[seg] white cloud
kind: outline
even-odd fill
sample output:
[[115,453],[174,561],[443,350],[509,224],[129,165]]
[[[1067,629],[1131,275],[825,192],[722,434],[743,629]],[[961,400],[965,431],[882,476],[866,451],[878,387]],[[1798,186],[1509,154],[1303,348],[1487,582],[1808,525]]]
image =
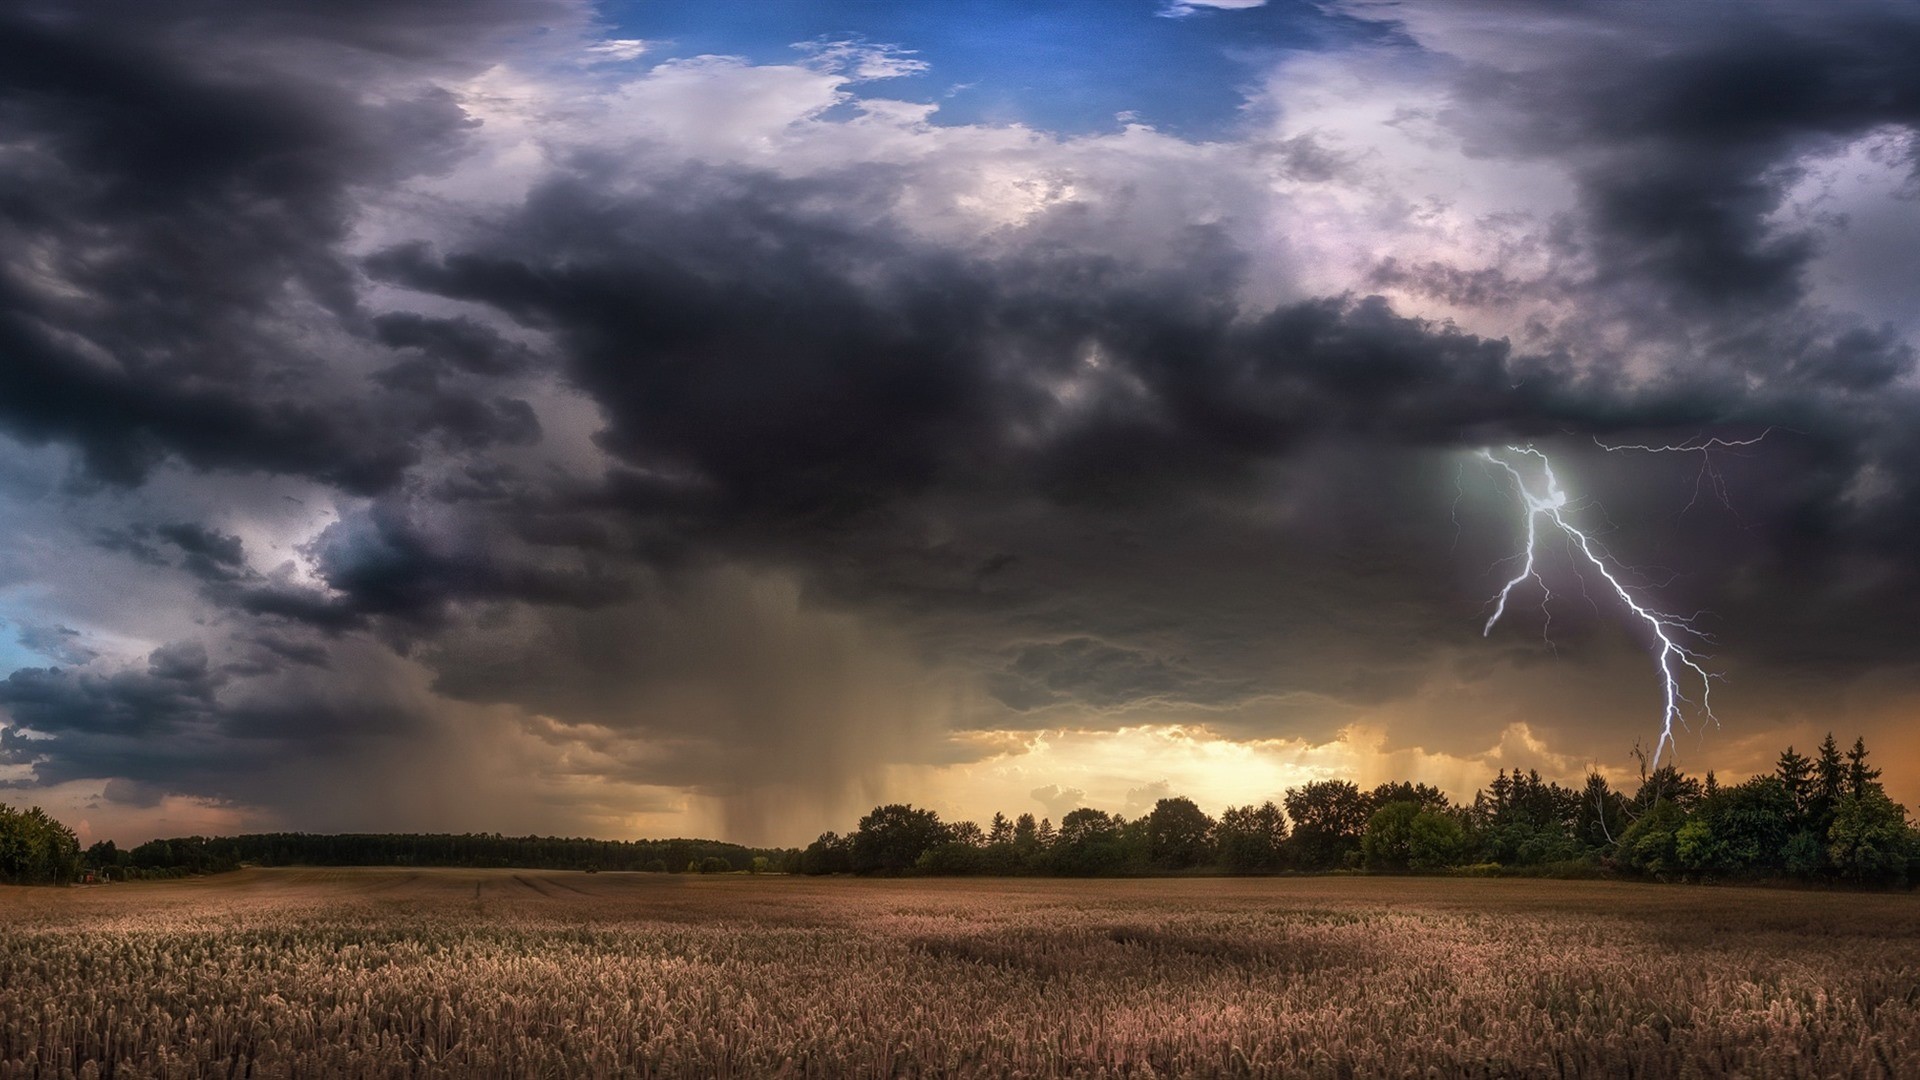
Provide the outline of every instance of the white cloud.
[[629,61],[638,58],[649,50],[651,43],[641,39],[611,39],[586,46],[584,51],[588,54],[587,63],[592,64]]
[[1187,17],[1198,13],[1203,10],[1248,10],[1264,6],[1268,0],[1168,0],[1156,14],[1162,17],[1175,18]]
[[879,44],[854,39],[850,40],[825,40],[797,43],[793,46],[806,54],[812,66],[844,76],[853,81],[869,81],[917,75],[928,70],[929,64],[913,58],[915,51],[888,44]]

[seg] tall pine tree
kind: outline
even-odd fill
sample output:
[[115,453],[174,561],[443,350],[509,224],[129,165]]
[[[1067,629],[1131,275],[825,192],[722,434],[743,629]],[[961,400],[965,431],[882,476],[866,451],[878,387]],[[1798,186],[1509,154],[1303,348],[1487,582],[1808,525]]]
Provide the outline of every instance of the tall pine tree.
[[1776,776],[1793,801],[1796,827],[1807,819],[1814,793],[1813,762],[1790,746],[1779,756],[1776,765]]
[[1870,791],[1879,791],[1881,786],[1877,782],[1882,770],[1875,768],[1869,768],[1864,764],[1869,752],[1865,747],[1863,738],[1857,736],[1852,748],[1846,754],[1847,768],[1846,793],[1859,798]]
[[1830,731],[1821,744],[1814,765],[1815,792],[1810,814],[1816,827],[1823,835],[1845,790],[1846,768],[1840,750]]

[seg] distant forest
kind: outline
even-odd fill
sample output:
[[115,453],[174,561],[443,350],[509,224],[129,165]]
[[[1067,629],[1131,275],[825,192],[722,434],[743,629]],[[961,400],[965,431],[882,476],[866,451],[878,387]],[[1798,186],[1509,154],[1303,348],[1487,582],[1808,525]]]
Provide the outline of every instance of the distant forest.
[[714,840],[686,839],[624,841],[492,834],[334,834],[266,833],[212,838],[196,836],[153,840],[123,851],[108,840],[94,845],[81,855],[82,870],[125,878],[174,876],[232,870],[244,865],[486,867],[566,870],[680,872],[784,872],[798,865],[796,849],[758,849]]
[[1186,797],[1169,797],[1133,820],[1092,808],[1074,809],[1059,821],[996,814],[988,825],[943,822],[934,811],[900,803],[875,807],[850,834],[825,833],[805,848],[753,848],[711,840],[618,841],[490,834],[265,834],[157,839],[123,851],[107,840],[82,851],[72,831],[37,808],[19,812],[0,805],[0,882],[40,884],[213,873],[249,865],[480,867],[662,872],[889,873],[1092,876],[1173,873],[1251,874],[1348,870],[1585,875],[1619,873],[1660,879],[1737,880],[1784,878],[1890,885],[1920,883],[1920,835],[1886,793],[1862,739],[1843,752],[1830,734],[1811,758],[1785,749],[1772,772],[1729,786],[1665,766],[1648,774],[1629,797],[1595,773],[1577,790],[1526,773],[1502,771],[1465,806],[1425,783],[1397,780],[1366,791],[1346,780],[1317,781],[1287,790],[1280,802],[1227,808],[1216,821]]

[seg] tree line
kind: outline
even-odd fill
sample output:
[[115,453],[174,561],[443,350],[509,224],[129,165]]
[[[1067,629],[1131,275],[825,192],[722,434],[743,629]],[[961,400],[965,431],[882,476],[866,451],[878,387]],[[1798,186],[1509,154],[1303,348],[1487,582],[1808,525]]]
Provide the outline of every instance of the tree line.
[[267,833],[220,837],[189,836],[153,840],[122,850],[111,841],[96,842],[80,859],[85,866],[109,877],[145,878],[221,872],[245,866],[390,866],[677,872],[789,871],[798,868],[798,849],[755,848],[714,840],[686,839],[620,841],[536,836],[505,836],[495,833],[443,834],[341,834]]
[[156,839],[125,850],[106,840],[82,851],[73,831],[40,810],[0,808],[0,883],[64,884],[90,871],[108,878],[158,877],[217,872],[248,865],[499,867],[592,871],[1097,875],[1218,872],[1244,874],[1341,870],[1623,872],[1658,878],[1835,880],[1874,884],[1920,883],[1920,835],[1886,793],[1862,739],[1843,752],[1830,734],[1810,757],[1787,747],[1771,772],[1731,786],[1665,766],[1644,776],[1632,794],[1615,790],[1597,773],[1576,790],[1541,778],[1537,772],[1502,771],[1464,805],[1424,782],[1394,781],[1366,790],[1347,780],[1320,780],[1287,790],[1280,801],[1228,808],[1215,820],[1187,797],[1168,797],[1134,820],[1085,806],[1053,820],[995,814],[988,825],[943,822],[934,811],[900,803],[875,807],[850,834],[825,833],[805,848],[758,848],[701,839],[619,841],[497,834],[275,833]]
[[1844,753],[1830,733],[1812,757],[1785,749],[1772,772],[1729,786],[1664,766],[1644,775],[1632,795],[1615,790],[1596,772],[1577,790],[1541,778],[1537,772],[1502,771],[1463,806],[1424,782],[1394,781],[1366,790],[1344,779],[1316,781],[1286,791],[1280,803],[1229,807],[1215,820],[1187,797],[1168,797],[1134,820],[1089,807],[1074,809],[1057,823],[1025,812],[1012,819],[997,813],[985,828],[973,822],[945,823],[931,810],[904,804],[876,806],[850,834],[824,833],[800,853],[799,870],[808,874],[891,872],[1078,875],[1218,872],[1242,874],[1349,869],[1396,871],[1527,868],[1562,873],[1623,872],[1658,878],[1729,879],[1792,878],[1892,885],[1920,881],[1920,835],[1885,792],[1862,739]]

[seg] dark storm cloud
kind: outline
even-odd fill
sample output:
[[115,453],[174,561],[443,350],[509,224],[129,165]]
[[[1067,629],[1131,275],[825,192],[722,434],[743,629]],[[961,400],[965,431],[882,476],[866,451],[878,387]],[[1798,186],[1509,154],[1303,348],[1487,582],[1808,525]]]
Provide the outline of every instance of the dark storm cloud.
[[323,668],[330,667],[330,654],[324,646],[316,642],[296,640],[276,633],[262,631],[241,635],[240,640],[251,649],[252,654],[246,662],[246,674],[264,674],[278,671],[287,663]]
[[[169,733],[207,713],[225,676],[210,667],[207,651],[196,643],[181,643],[157,649],[149,656],[146,670],[127,671],[107,676],[71,672],[60,668],[24,669],[13,672],[0,686],[0,704],[5,704],[16,723],[44,735],[103,733],[145,736]],[[11,753],[31,753],[34,742],[11,729],[1,733]]]
[[[363,754],[421,737],[429,722],[415,703],[384,691],[378,672],[356,664],[335,684],[324,667],[297,665],[277,678],[259,678],[280,669],[214,662],[199,642],[179,642],[153,649],[144,668],[105,674],[62,668],[21,669],[0,682],[0,702],[15,722],[0,731],[0,761],[30,767],[33,783],[52,784],[81,779],[117,778],[124,786],[107,791],[109,800],[150,806],[166,793],[277,804],[275,790],[288,759],[350,763]],[[299,654],[299,647],[282,642],[281,651]]]
[[[1499,439],[1696,425],[1794,423],[1808,439],[1841,439],[1834,404],[1907,368],[1912,357],[1897,339],[1854,331],[1835,341],[1806,340],[1774,384],[1738,386],[1722,372],[1679,372],[1651,381],[1553,356],[1515,355],[1509,346],[1397,314],[1378,298],[1320,300],[1249,312],[1228,301],[1239,279],[1238,252],[1214,230],[1195,230],[1170,268],[1128,267],[1039,244],[1001,259],[962,258],[794,208],[815,190],[752,174],[704,174],[664,187],[675,193],[616,199],[575,179],[538,191],[492,247],[440,253],[415,244],[376,255],[368,268],[385,282],[491,306],[562,343],[569,376],[604,408],[609,421],[599,440],[634,469],[614,476],[605,496],[640,524],[718,531],[750,522],[755,536],[798,540],[928,494],[1045,499],[1068,506],[1236,490],[1263,464],[1325,440],[1453,449]],[[840,187],[888,183],[885,176],[851,174]],[[1018,553],[981,552],[1002,565]]]
[[153,530],[154,534],[178,547],[185,555],[184,568],[199,578],[222,581],[245,575],[246,569],[244,546],[240,538],[197,523],[175,523],[158,526]]
[[[1920,70],[1911,60],[1920,48],[1920,9],[1901,3],[1622,6],[1590,3],[1549,6],[1564,31],[1526,48],[1500,51],[1462,77],[1455,121],[1489,149],[1547,156],[1572,165],[1605,283],[1657,281],[1663,301],[1681,305],[1736,305],[1751,312],[1798,299],[1806,262],[1818,247],[1814,236],[1781,232],[1768,222],[1799,155],[1887,124],[1910,128],[1920,121]],[[1496,17],[1525,25],[1525,7],[1493,5]]]
[[595,560],[575,560],[572,566],[535,560],[508,550],[503,542],[486,536],[434,534],[409,515],[406,505],[389,501],[346,516],[327,527],[306,547],[326,590],[282,583],[261,584],[232,593],[230,597],[243,610],[337,632],[366,625],[370,619],[393,619],[416,628],[437,624],[450,604],[504,601],[591,608],[621,601],[630,588],[622,571]]
[[132,807],[147,808],[158,806],[167,794],[164,788],[148,783],[120,778],[110,779],[103,787],[101,795],[108,802]]
[[[526,32],[566,12],[539,5],[360,4],[319,15],[296,4],[17,5],[0,15],[0,126],[6,145],[0,183],[0,228],[13,252],[0,281],[0,426],[29,441],[61,440],[79,446],[93,478],[132,483],[170,456],[200,467],[304,474],[360,492],[387,488],[420,453],[413,439],[437,430],[465,445],[526,440],[535,428],[524,405],[426,393],[382,399],[346,376],[297,325],[318,317],[353,333],[359,301],[354,271],[337,249],[350,230],[357,191],[445,165],[472,124],[448,94],[420,80],[472,69],[481,47],[509,32]],[[480,336],[441,326],[449,363],[473,369]],[[433,327],[420,327],[410,343],[427,347]]]
[[64,626],[23,625],[16,638],[23,647],[62,663],[84,664],[97,657],[98,653],[83,643],[83,636],[80,631]]
[[[1214,229],[1193,229],[1171,268],[1138,268],[1042,247],[999,262],[962,258],[795,207],[817,196],[823,185],[712,170],[662,183],[663,193],[620,200],[580,179],[538,191],[499,245],[441,254],[415,244],[371,258],[368,270],[389,283],[489,305],[563,342],[570,376],[608,411],[601,444],[658,480],[627,485],[635,502],[699,506],[716,515],[832,518],[941,486],[1037,489],[1068,502],[1243,472],[1246,465],[1322,432],[1378,434],[1401,442],[1454,442],[1464,430],[1549,428],[1586,407],[1572,383],[1545,361],[1513,361],[1506,346],[1395,315],[1379,299],[1312,301],[1268,313],[1244,313],[1226,299],[1239,279],[1239,253]],[[833,187],[884,192],[888,176],[852,173]],[[1528,389],[1514,391],[1510,367],[1535,375]]]
[[153,542],[151,527],[143,524],[135,524],[124,527],[108,527],[98,530],[93,538],[94,543],[104,550],[118,552],[149,566],[165,566],[170,564],[168,559]]
[[527,348],[504,340],[494,329],[467,318],[433,318],[410,312],[395,312],[377,316],[372,320],[377,338],[384,344],[395,349],[415,351],[428,362],[481,375],[505,375],[524,369],[530,360]]
[[1105,707],[1155,700],[1209,703],[1245,695],[1246,685],[1220,685],[1204,678],[1180,660],[1159,657],[1138,649],[1119,648],[1085,636],[1058,642],[1028,644],[1012,650],[1004,668],[987,679],[990,692],[1002,703],[1020,712],[1061,703]]

